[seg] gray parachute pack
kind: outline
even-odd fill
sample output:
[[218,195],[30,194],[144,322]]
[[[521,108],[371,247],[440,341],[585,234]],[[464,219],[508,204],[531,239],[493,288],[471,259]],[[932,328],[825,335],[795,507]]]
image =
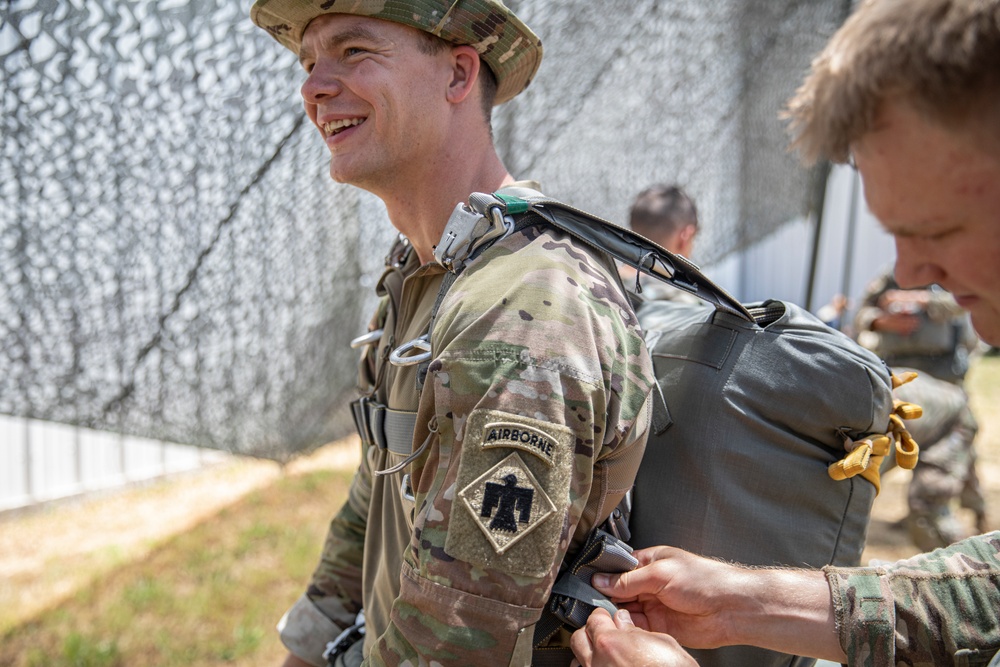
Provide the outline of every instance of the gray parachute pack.
[[[658,380],[650,436],[629,506],[619,506],[603,531],[595,531],[582,552],[566,562],[535,635],[538,641],[563,626],[579,628],[597,605],[613,611],[614,606],[588,583],[594,571],[628,571],[637,564],[630,549],[666,544],[707,556],[758,566],[820,567],[858,565],[864,546],[872,503],[879,490],[879,467],[885,456],[894,455],[899,466],[913,468],[918,449],[901,420],[919,416],[919,407],[893,399],[893,388],[907,380],[894,377],[881,359],[795,304],[775,299],[744,305],[703,275],[698,266],[636,233],[532,191],[507,189],[501,194],[475,193],[455,210],[434,256],[456,276],[468,260],[502,235],[531,224],[549,224],[621,262],[701,299],[703,303],[635,300]],[[692,651],[701,665],[809,666],[814,660],[748,647]]]

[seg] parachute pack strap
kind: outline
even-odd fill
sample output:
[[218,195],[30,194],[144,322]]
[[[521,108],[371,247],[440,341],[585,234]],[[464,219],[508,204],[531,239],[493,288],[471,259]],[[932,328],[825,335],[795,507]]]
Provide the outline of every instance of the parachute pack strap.
[[553,595],[565,596],[584,603],[593,609],[599,607],[604,609],[613,615],[618,609],[608,598],[578,577],[566,573],[558,579],[552,590]]
[[[441,240],[435,248],[435,260],[447,270],[432,308],[427,336],[429,342],[439,309],[446,295],[467,264],[497,241],[513,232],[538,223],[534,216],[520,216],[516,221],[510,216],[528,212],[528,207],[524,199],[501,192],[491,194],[471,193],[468,206],[461,203],[453,211]],[[418,366],[416,381],[417,391],[422,390],[430,362],[429,358]],[[524,188],[507,188],[510,190],[535,194],[540,193]]]
[[505,212],[512,215],[526,212],[529,210],[530,206],[527,200],[516,196],[498,192],[493,195],[505,203]]
[[[444,276],[434,303],[432,307],[427,334],[427,340],[429,342],[440,306],[451,287],[457,278],[457,273],[447,272]],[[430,357],[418,365],[416,376],[416,387],[418,392],[422,391],[430,363]]]
[[[828,473],[832,479],[839,481],[860,475],[874,485],[877,494],[880,490],[880,466],[885,456],[894,453],[897,465],[905,469],[912,469],[916,466],[919,456],[919,446],[907,430],[904,420],[915,419],[922,416],[922,407],[896,399],[885,434],[873,434],[856,441],[847,439],[845,444],[848,454],[828,467]],[[916,373],[909,372],[900,376],[893,375],[891,379],[894,389],[916,378]]]
[[595,529],[590,534],[585,544],[556,581],[548,602],[535,630],[535,641],[536,649],[564,626],[575,629],[583,626],[592,611],[599,606],[613,614],[617,608],[602,594],[590,585],[591,576],[596,572],[617,573],[631,571],[639,565],[632,553],[631,547],[612,535],[600,529]]
[[605,252],[635,269],[692,294],[711,304],[720,310],[734,314],[747,321],[754,322],[754,318],[741,303],[705,276],[698,266],[682,256],[672,253],[650,240],[632,231],[555,200],[541,196],[520,197],[507,194],[486,195],[475,193],[469,200],[501,207],[505,214],[515,214],[530,210],[553,226],[594,248]]
[[875,435],[856,441],[847,440],[846,447],[850,450],[844,458],[831,464],[828,469],[828,473],[831,478],[838,481],[861,475],[875,486],[877,494],[880,490],[880,477],[879,473],[881,462],[890,450],[890,438],[885,435]]

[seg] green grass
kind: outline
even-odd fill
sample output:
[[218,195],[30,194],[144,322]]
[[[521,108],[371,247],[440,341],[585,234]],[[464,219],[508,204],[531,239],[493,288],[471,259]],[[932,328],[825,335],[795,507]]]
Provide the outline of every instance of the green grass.
[[283,479],[242,499],[192,530],[163,543],[140,561],[125,564],[54,608],[17,625],[0,636],[0,665],[15,667],[77,667],[241,665],[277,664],[284,652],[273,628],[283,612],[301,593],[316,562],[329,519],[345,499],[351,472],[321,471]]

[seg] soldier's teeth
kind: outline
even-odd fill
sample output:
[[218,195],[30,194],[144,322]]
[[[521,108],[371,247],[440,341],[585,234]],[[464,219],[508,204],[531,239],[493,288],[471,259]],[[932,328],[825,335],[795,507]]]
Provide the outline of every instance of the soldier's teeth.
[[330,135],[334,134],[345,128],[355,126],[361,123],[366,119],[363,118],[354,118],[350,119],[344,119],[331,121],[324,125],[324,131]]

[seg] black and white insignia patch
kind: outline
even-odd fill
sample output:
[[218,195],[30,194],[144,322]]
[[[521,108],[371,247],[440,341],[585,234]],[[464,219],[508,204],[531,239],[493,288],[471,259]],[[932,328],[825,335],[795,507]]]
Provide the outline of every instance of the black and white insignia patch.
[[459,492],[459,497],[496,552],[501,554],[544,522],[556,509],[542,487],[517,453],[512,453]]

